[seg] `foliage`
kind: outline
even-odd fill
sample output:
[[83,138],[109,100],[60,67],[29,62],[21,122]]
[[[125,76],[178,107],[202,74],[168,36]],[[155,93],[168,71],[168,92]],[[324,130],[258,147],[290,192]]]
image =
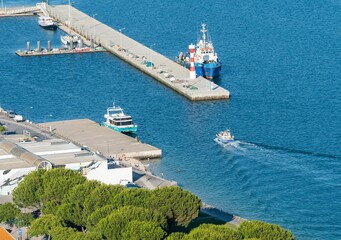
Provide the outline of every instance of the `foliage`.
[[27,175],[21,183],[14,190],[12,194],[14,203],[21,207],[28,207],[32,206],[37,207],[41,206],[41,196],[43,192],[43,184],[42,177],[46,171],[41,169],[40,170],[34,171]]
[[14,222],[16,226],[20,227],[25,226],[30,226],[33,221],[34,221],[34,217],[32,213],[21,213],[23,212],[19,213],[16,217],[15,222]]
[[242,234],[237,231],[230,229],[223,225],[205,224],[201,224],[200,226],[192,230],[188,235],[184,236],[183,240],[207,239],[224,240],[239,240],[243,239]]
[[139,221],[143,221],[152,222],[156,224],[165,230],[167,224],[166,219],[163,215],[158,212],[157,211],[140,207],[130,206],[125,206],[113,211],[110,215],[100,221],[97,226],[100,232],[108,239],[122,239],[122,231],[128,223],[134,220]]
[[58,200],[51,200],[47,202],[46,202],[43,207],[42,210],[43,213],[46,214],[56,214],[60,205]]
[[162,239],[166,236],[166,232],[157,224],[153,222],[141,221],[130,221],[122,231],[122,239],[139,240],[157,240]]
[[81,206],[83,206],[86,199],[95,188],[101,185],[101,183],[97,181],[89,180],[88,180],[79,185],[74,186],[68,191],[63,200],[64,203],[72,203],[77,204]]
[[6,131],[7,130],[5,126],[0,126],[0,134]]
[[101,184],[93,189],[86,199],[84,203],[84,214],[88,216],[92,213],[97,209],[110,204],[111,200],[115,196],[122,191],[123,191],[123,187],[119,185],[111,185]]
[[51,235],[53,240],[61,240],[70,239],[70,236],[72,236],[77,232],[74,229],[67,227],[58,226],[50,230],[50,235]]
[[[12,222],[17,218],[17,225],[31,225],[29,233],[34,236],[46,234],[52,236],[54,240],[63,239],[88,240],[115,239],[166,239],[170,240],[219,239],[235,240],[246,239],[277,239],[290,240],[294,239],[292,233],[276,225],[255,221],[242,223],[240,228],[236,230],[230,229],[226,225],[202,224],[198,227],[191,230],[189,234],[178,232],[167,235],[166,230],[171,231],[176,224],[178,229],[185,227],[194,219],[198,217],[201,206],[201,200],[191,193],[178,187],[164,187],[152,191],[144,189],[129,189],[116,185],[110,185],[102,184],[96,181],[88,181],[80,174],[71,170],[63,169],[55,169],[48,171],[40,170],[29,173],[13,192],[13,200],[19,206],[25,207],[34,206],[42,208],[44,215],[33,221],[33,215],[21,213],[15,205],[8,203],[0,205],[0,220],[4,222]],[[78,231],[81,227],[83,232]]]
[[156,189],[152,193],[152,195],[148,204],[154,209],[157,209],[165,215],[166,215],[170,222],[174,222],[182,226],[186,226],[194,219],[199,216],[200,209],[202,204],[200,199],[188,191],[184,190],[179,187],[164,187]]
[[63,227],[64,224],[61,218],[51,214],[49,214],[40,217],[32,222],[31,226],[29,230],[29,234],[32,236],[36,236],[43,235],[48,234],[46,235],[51,235],[51,230],[53,230],[59,227]]
[[55,215],[59,216],[60,217],[65,221],[71,222],[78,226],[84,227],[86,223],[86,219],[84,219],[84,215],[83,215],[81,207],[77,204],[69,203],[65,203],[60,206],[59,206],[57,211]]
[[78,232],[71,236],[69,239],[76,240],[102,240],[103,238],[102,239],[102,234],[98,232],[94,231],[87,231],[86,233]]
[[1,205],[0,206],[0,222],[7,223],[13,223],[15,219],[20,212],[19,208],[15,205],[11,203],[5,203]]
[[97,225],[101,219],[105,218],[112,213],[113,209],[114,210],[116,209],[111,205],[107,205],[95,210],[87,219],[87,225],[86,225],[88,229],[90,229]]
[[250,238],[269,239],[294,240],[294,238],[293,234],[289,231],[277,225],[273,224],[271,224],[259,221],[244,221],[239,228],[239,230],[245,239],[246,238]]
[[128,188],[126,188],[118,194],[111,200],[111,204],[117,207],[126,206],[130,205],[131,206],[136,206],[149,208],[148,203],[151,196],[151,191],[150,191],[146,189],[139,189],[133,188],[135,189]]
[[79,173],[72,170],[60,168],[56,168],[45,172],[42,177],[43,183],[43,188],[44,190],[42,196],[43,201],[46,202],[50,200],[56,200],[61,203],[64,197],[68,192],[70,190],[70,186],[75,186],[82,183],[86,181],[86,178]]
[[186,235],[185,233],[181,232],[175,232],[171,233],[171,234],[167,236],[166,240],[182,240]]
[[96,181],[85,181],[84,183],[78,184],[66,192],[63,198],[61,206],[60,204],[60,200],[51,200],[45,203],[43,210],[43,214],[52,214],[56,215],[60,217],[65,221],[71,222],[75,225],[82,227],[85,227],[86,223],[87,216],[84,214],[83,207],[84,202],[93,189],[100,185],[100,183]]

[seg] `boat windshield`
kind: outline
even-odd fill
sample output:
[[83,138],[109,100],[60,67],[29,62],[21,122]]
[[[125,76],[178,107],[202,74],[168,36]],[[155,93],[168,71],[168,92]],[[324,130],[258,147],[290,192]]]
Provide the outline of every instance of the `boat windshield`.
[[123,117],[124,113],[123,110],[119,108],[115,109],[108,109],[108,114],[111,115],[122,115]]
[[132,120],[127,121],[123,121],[109,120],[110,124],[112,124],[118,126],[122,126],[133,125],[133,124]]

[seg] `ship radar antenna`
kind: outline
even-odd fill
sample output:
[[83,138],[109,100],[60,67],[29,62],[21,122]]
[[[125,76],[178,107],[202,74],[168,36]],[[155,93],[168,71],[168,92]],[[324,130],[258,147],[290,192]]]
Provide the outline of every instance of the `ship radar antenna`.
[[200,31],[202,32],[202,34],[203,44],[206,49],[206,32],[207,32],[206,28],[206,24],[204,23],[201,24],[202,28]]

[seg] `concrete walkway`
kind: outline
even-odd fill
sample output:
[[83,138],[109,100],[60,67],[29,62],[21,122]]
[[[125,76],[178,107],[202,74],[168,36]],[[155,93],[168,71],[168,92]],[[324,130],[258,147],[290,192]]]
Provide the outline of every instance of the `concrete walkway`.
[[67,5],[63,5],[53,6],[47,5],[47,9],[50,15],[63,25],[63,31],[67,27],[87,39],[92,39],[103,47],[108,51],[145,73],[179,93],[192,100],[228,99],[230,95],[229,91],[202,77],[198,77],[195,79],[189,79],[189,70],[151,49],[106,25],[91,17],[71,6]]

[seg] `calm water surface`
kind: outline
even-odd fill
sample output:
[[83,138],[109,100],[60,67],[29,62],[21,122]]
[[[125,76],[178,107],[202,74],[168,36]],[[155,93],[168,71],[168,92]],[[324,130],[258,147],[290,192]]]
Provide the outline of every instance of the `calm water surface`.
[[[205,202],[248,219],[258,219],[278,224],[290,229],[300,239],[341,239],[341,110],[341,24],[341,2],[336,0],[235,1],[215,1],[208,12],[204,12],[205,1],[186,0],[179,3],[175,1],[129,1],[117,0],[93,5],[91,1],[74,1],[75,6],[89,15],[97,14],[96,18],[114,28],[125,28],[124,33],[148,46],[155,44],[153,48],[170,58],[186,48],[190,42],[196,42],[198,31],[202,22],[207,23],[218,54],[223,63],[222,76],[216,82],[231,91],[233,97],[228,101],[191,102],[107,53],[26,58],[17,57],[14,53],[16,49],[25,49],[27,40],[34,46],[39,39],[45,48],[49,39],[54,47],[59,47],[60,29],[53,33],[39,28],[36,17],[8,18],[0,19],[0,104],[26,115],[35,122],[81,118],[88,118],[100,122],[106,109],[114,100],[133,116],[139,127],[139,136],[141,140],[163,149],[163,161],[150,161],[150,168],[157,174],[176,181],[182,186],[200,196]],[[213,141],[215,133],[229,127],[238,140],[233,146],[222,148]],[[7,7],[35,4],[32,0],[4,2]],[[52,0],[51,4],[67,3]]]

